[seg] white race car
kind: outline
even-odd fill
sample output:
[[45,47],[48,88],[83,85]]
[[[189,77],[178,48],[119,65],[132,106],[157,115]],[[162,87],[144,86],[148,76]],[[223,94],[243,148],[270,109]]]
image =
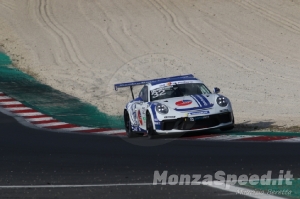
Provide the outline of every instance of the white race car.
[[[231,103],[227,97],[218,94],[221,90],[215,87],[213,93],[198,79],[191,75],[185,75],[149,80],[115,84],[115,90],[124,87],[130,87],[133,99],[125,106],[124,113],[124,119],[126,132],[128,137],[133,137],[139,134],[143,134],[147,133],[150,138],[153,138],[161,134],[166,134],[188,132],[211,129],[230,130],[234,128],[234,117]],[[138,85],[144,85],[140,92],[138,97],[134,98],[132,87]]]

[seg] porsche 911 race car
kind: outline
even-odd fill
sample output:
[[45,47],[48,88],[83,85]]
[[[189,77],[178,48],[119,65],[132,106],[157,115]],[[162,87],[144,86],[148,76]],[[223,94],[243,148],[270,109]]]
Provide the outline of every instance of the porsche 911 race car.
[[[124,111],[124,119],[126,132],[128,137],[133,137],[139,134],[143,134],[147,133],[150,138],[156,137],[157,135],[164,134],[178,133],[205,130],[210,129],[231,130],[234,126],[234,116],[230,100],[226,97],[219,94],[220,89],[215,87],[213,93],[198,79],[191,75],[185,75],[183,76],[178,76],[142,81],[131,82],[115,84],[115,90],[124,87],[130,87],[133,100],[126,104]],[[144,85],[140,92],[138,97],[134,98],[132,87],[138,85]]]

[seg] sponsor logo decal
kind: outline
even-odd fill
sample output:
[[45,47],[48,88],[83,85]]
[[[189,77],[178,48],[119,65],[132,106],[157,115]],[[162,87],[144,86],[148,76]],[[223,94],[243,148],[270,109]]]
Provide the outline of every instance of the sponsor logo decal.
[[136,107],[136,104],[134,103],[129,103],[127,107],[127,109],[129,113],[130,118],[133,124],[133,125],[137,125],[136,110],[135,111]]
[[195,121],[209,118],[209,116],[199,116],[201,117],[196,117],[190,118],[190,121]]
[[139,132],[146,132],[146,131],[138,126],[132,126],[132,131]]
[[189,115],[193,115],[204,114],[208,114],[211,112],[207,111],[197,111],[199,112],[193,112],[187,114]]
[[143,125],[143,120],[142,119],[140,109],[138,112],[138,117],[140,125]]
[[175,104],[178,106],[185,106],[190,104],[193,102],[190,100],[180,100],[182,101],[177,101]]
[[229,110],[227,109],[222,109],[224,110],[220,110],[220,112],[229,112]]
[[175,116],[164,116],[164,118],[175,118]]
[[166,93],[165,88],[157,88],[155,89],[150,91],[151,93],[152,98],[156,98],[160,96],[166,95]]

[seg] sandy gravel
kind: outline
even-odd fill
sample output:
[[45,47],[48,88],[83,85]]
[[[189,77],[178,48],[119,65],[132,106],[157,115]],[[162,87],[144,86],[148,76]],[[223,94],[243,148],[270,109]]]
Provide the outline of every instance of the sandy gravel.
[[230,98],[234,107],[236,122],[240,124],[294,126],[300,124],[300,78],[300,0],[156,0],[14,0],[0,0],[0,45],[13,59],[15,65],[48,85],[95,105],[102,111],[112,114],[120,114],[124,105],[130,97],[127,89],[117,92],[113,91],[113,84],[117,82],[137,80],[192,73],[203,81],[211,88],[218,86],[223,94]]

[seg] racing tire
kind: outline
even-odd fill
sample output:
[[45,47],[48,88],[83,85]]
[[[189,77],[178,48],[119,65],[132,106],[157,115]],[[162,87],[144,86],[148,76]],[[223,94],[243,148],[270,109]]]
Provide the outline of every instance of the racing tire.
[[132,130],[131,122],[129,116],[128,112],[126,111],[128,110],[124,110],[124,121],[126,133],[128,138],[132,138],[137,136]]
[[153,127],[153,124],[151,116],[149,113],[150,112],[147,112],[146,117],[146,123],[148,134],[148,138],[150,139],[154,139],[158,137],[157,133],[156,132]]

